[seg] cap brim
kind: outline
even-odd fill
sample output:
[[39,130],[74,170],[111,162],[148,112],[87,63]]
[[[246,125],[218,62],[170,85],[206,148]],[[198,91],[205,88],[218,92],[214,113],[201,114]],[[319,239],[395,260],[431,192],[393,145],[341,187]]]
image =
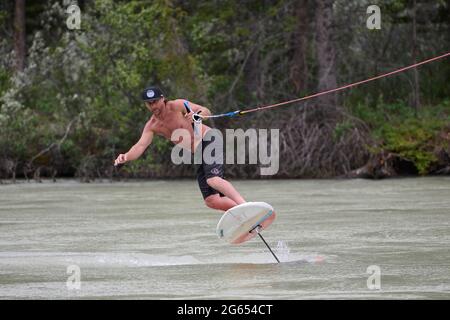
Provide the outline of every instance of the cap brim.
[[159,100],[160,99],[164,97],[156,97],[154,98],[149,98],[143,99],[144,102],[153,101]]

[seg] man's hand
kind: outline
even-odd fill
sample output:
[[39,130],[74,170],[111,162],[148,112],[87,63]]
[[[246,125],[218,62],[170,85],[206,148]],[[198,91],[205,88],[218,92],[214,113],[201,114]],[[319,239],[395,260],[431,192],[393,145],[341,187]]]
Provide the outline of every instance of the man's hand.
[[191,122],[193,122],[193,116],[194,112],[192,111],[190,112],[189,112],[185,114],[185,118],[189,120]]
[[122,164],[128,161],[126,154],[120,154],[115,161],[114,164],[116,166],[120,164]]
[[194,122],[194,118],[197,122],[197,119],[200,120],[202,119],[202,117],[199,113],[195,113],[191,111],[192,112],[189,112],[185,114],[185,118],[189,120],[192,124]]

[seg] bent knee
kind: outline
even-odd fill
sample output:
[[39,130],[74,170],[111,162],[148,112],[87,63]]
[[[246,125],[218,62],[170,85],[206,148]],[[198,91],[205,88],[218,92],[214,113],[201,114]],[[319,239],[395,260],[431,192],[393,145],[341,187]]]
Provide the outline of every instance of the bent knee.
[[220,177],[217,176],[213,177],[206,179],[207,184],[211,187],[213,188],[219,184],[220,184],[223,179]]
[[213,195],[214,196],[210,196],[204,199],[204,201],[207,207],[214,209],[217,209],[218,207],[218,200],[217,196]]

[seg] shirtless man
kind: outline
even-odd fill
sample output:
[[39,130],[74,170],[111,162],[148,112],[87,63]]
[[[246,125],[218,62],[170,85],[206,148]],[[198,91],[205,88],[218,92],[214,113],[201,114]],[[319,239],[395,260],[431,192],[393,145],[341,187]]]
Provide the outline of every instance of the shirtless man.
[[[188,130],[190,134],[191,140],[188,144],[184,140],[184,146],[182,140],[172,142],[192,152],[202,143],[202,151],[211,142],[203,139],[208,132],[212,128],[200,123],[200,131],[202,139],[194,139],[193,118],[193,114],[207,116],[211,114],[209,110],[202,106],[180,99],[169,101],[165,99],[161,90],[157,87],[148,87],[142,94],[142,98],[147,108],[152,114],[151,118],[148,120],[144,128],[140,139],[127,153],[119,155],[115,161],[116,166],[125,162],[134,160],[140,157],[151,143],[155,134],[170,140],[174,130],[182,128]],[[218,163],[208,164],[203,161],[197,171],[197,179],[206,205],[211,208],[225,211],[237,205],[246,202],[243,198],[229,182],[223,178],[223,165]]]

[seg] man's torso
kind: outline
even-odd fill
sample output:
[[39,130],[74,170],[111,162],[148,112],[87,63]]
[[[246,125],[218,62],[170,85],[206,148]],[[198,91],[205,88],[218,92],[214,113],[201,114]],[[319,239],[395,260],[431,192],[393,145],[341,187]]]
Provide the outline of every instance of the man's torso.
[[[175,144],[179,144],[180,146],[193,152],[202,139],[198,136],[194,140],[194,132],[192,122],[184,116],[183,112],[181,112],[179,108],[176,108],[174,101],[167,101],[166,106],[165,104],[166,111],[162,119],[158,118],[153,114],[149,121],[150,129],[156,134],[162,136],[171,141]],[[172,133],[178,129],[185,129],[189,134],[190,139],[184,139],[180,138],[177,140],[172,140]],[[201,138],[211,128],[203,124],[199,124],[199,134],[201,131]]]

